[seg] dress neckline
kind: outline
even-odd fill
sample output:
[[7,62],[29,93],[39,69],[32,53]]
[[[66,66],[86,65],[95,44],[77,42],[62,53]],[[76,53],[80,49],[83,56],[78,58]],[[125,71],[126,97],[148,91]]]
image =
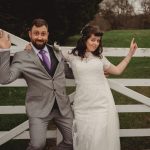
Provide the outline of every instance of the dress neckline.
[[85,58],[89,58],[94,55],[90,52],[86,52],[85,54]]

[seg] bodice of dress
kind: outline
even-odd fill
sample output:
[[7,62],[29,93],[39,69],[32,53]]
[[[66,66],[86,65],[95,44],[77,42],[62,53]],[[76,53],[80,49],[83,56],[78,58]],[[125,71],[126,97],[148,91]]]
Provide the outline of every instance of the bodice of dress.
[[107,60],[105,56],[104,56],[101,58],[94,56],[91,52],[87,52],[89,53],[86,53],[86,58],[81,59],[81,58],[72,54],[67,53],[63,53],[66,59],[70,62],[72,70],[73,70],[74,78],[75,76],[75,81],[77,85],[80,84],[99,84],[103,85],[104,80],[106,80],[104,73],[104,70],[108,68],[109,67],[111,63]]

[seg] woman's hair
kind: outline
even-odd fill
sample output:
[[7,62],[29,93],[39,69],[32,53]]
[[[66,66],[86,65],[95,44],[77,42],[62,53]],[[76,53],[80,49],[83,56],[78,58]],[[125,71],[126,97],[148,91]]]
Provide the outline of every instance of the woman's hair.
[[83,58],[85,57],[86,49],[87,49],[86,45],[86,41],[90,38],[92,34],[96,36],[101,37],[100,39],[100,43],[97,49],[91,53],[94,55],[101,58],[102,57],[101,55],[103,50],[102,45],[102,40],[103,32],[101,32],[98,26],[88,25],[86,25],[81,31],[81,37],[77,42],[76,47],[72,50],[71,54],[78,56],[81,56],[79,57]]

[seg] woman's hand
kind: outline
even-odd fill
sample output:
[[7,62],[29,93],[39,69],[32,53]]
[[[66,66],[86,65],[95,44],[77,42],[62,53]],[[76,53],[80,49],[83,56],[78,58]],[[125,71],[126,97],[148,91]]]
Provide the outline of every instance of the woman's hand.
[[138,47],[136,42],[134,40],[134,38],[133,38],[130,44],[130,49],[129,53],[132,57],[133,56]]

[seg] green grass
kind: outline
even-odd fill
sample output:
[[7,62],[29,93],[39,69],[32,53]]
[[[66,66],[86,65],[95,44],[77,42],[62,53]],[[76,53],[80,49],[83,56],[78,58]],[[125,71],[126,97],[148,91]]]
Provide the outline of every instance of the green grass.
[[136,137],[124,138],[125,137],[121,138],[121,150],[149,150],[150,148],[150,143],[149,140],[150,142],[150,137]]
[[[104,47],[129,47],[130,41],[134,36],[140,47],[150,48],[150,30],[114,30],[105,33],[103,39],[103,43]],[[132,60],[123,74],[119,76],[114,76],[110,75],[109,78],[145,78],[150,79],[150,57],[144,57],[142,58],[132,58]],[[119,113],[120,125],[121,129],[128,128],[150,128],[150,113]],[[16,88],[0,87],[0,106],[13,105],[24,105],[25,94],[26,92],[26,88]],[[131,137],[129,138],[121,138],[121,144],[122,150],[139,150],[150,149],[150,137]],[[15,115],[0,115],[0,131],[10,130],[12,128],[18,125],[27,119],[27,115]],[[1,150],[25,150],[29,140],[11,140],[5,144],[0,147]],[[116,105],[117,104],[140,104],[134,100],[116,92],[112,90]],[[150,97],[150,87],[129,87],[129,88],[142,94],[146,96]],[[75,34],[75,36],[70,37],[66,43],[67,46],[74,46],[79,36]],[[108,59],[114,64],[118,64],[122,59],[122,57],[109,57]],[[68,95],[76,89],[73,87],[66,87]],[[53,129],[56,128],[52,121],[51,122],[48,128]],[[54,143],[53,140],[49,140],[49,144]]]
[[[131,39],[134,37],[137,43],[138,43],[138,47],[143,48],[150,48],[150,30],[111,30],[113,31],[108,31],[104,33],[103,40],[102,40],[104,48],[105,47],[129,47]],[[77,41],[80,37],[80,35],[75,35],[70,37],[69,36],[68,40],[67,40],[65,45],[75,46]]]
[[137,43],[138,43],[138,47],[143,48],[149,48],[150,46],[150,30],[115,30],[107,32],[104,35],[103,39],[103,43],[104,47],[129,47],[131,39],[134,37]]
[[25,103],[25,102],[24,99],[25,101],[26,88],[22,87],[18,87],[20,88],[16,87],[15,88],[13,87],[1,87],[0,90],[0,105],[4,106],[7,105],[24,105]]

